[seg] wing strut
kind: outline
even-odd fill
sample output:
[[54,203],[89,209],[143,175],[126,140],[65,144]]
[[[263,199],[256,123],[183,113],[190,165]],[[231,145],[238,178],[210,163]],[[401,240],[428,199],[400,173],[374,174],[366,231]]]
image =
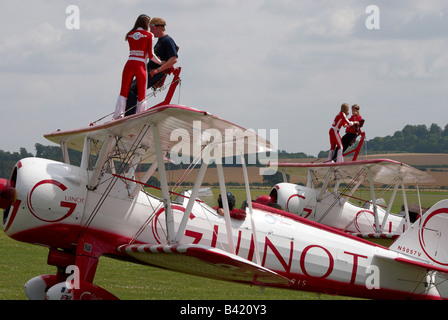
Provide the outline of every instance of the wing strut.
[[[130,196],[134,199],[137,195],[142,189],[144,185],[143,183],[146,183],[151,177],[157,168],[158,166],[158,162],[156,161],[154,161],[151,165],[147,172],[140,178],[139,179],[141,183],[136,184],[136,186],[132,192]],[[166,152],[164,152],[163,155],[164,157],[166,154]]]
[[70,160],[68,152],[67,144],[65,140],[62,140],[60,144],[63,157],[63,159],[64,163],[69,164],[70,164]]
[[226,188],[225,184],[224,175],[221,162],[216,164],[218,175],[218,177],[221,195],[222,203],[224,211],[224,216],[226,224],[227,238],[228,236],[229,252],[235,255],[235,251],[233,241],[233,236],[231,224],[230,215],[227,196]]
[[253,216],[253,211],[251,197],[248,177],[246,165],[244,156],[245,155],[241,154],[241,158],[243,171],[244,178],[246,191],[246,196],[248,204],[251,221],[252,232],[254,239],[254,248],[256,255],[256,261],[258,265],[261,265],[261,261],[259,252],[258,247],[258,243],[257,239],[256,232],[255,224]]
[[394,189],[391,196],[388,206],[381,225],[380,233],[382,233],[389,215],[391,211],[392,206],[394,202],[396,194],[398,190],[399,184],[397,183],[399,182],[395,183]]
[[91,177],[88,185],[88,189],[92,190],[92,189],[96,188],[101,172],[104,163],[105,163],[106,159],[108,156],[111,148],[114,142],[114,138],[112,135],[108,135],[105,139],[103,143],[102,147],[94,168],[93,173]]
[[367,167],[367,172],[369,180],[371,196],[374,214],[374,218],[375,228],[376,232],[379,233],[380,227],[378,217],[378,213],[376,200],[375,189],[374,189],[372,173],[371,172],[370,167]]
[[174,228],[174,222],[172,209],[171,204],[171,200],[168,188],[166,173],[164,163],[163,152],[161,144],[160,133],[158,128],[155,123],[152,127],[153,136],[154,138],[154,143],[156,154],[156,159],[158,164],[158,168],[163,200],[165,209],[166,219],[167,236],[167,240],[169,244],[174,244],[175,237]]
[[411,228],[410,227],[410,220],[408,206],[405,187],[403,180],[401,180],[402,193],[403,199],[403,203],[405,208],[405,212],[407,225],[407,229]]
[[331,175],[334,171],[330,168],[329,168],[325,176],[323,186],[322,185],[321,191],[317,199],[317,200],[319,203],[322,199],[329,184],[331,179]]
[[191,211],[193,206],[195,202],[204,177],[206,171],[208,167],[208,162],[203,160],[198,174],[194,185],[192,193],[189,200],[181,222],[178,230],[176,235],[175,242],[178,243],[180,242],[183,236],[185,231],[186,225],[190,216]]
[[82,156],[80,167],[82,169],[86,169],[87,171],[88,167],[90,154],[91,143],[91,140],[87,135],[84,140]]

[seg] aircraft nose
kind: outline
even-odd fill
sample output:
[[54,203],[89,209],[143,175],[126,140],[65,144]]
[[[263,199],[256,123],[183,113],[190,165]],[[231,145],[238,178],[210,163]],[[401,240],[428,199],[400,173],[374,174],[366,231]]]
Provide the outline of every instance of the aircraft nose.
[[6,179],[0,179],[0,208],[4,209],[8,209],[11,204],[16,201],[17,193],[16,189],[11,186],[11,181]]

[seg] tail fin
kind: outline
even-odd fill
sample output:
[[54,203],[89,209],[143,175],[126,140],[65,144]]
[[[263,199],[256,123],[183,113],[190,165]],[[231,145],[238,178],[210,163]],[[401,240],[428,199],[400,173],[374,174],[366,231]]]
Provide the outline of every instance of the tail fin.
[[421,260],[429,264],[438,266],[448,268],[448,200],[441,200],[432,207],[419,219],[402,235],[389,247],[390,250],[404,254]]

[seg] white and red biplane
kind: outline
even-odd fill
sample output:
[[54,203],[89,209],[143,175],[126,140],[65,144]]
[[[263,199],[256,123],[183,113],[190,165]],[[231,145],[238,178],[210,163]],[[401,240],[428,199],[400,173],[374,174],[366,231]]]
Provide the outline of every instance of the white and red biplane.
[[[342,162],[308,163],[274,163],[268,165],[281,171],[285,182],[276,184],[271,190],[268,198],[262,200],[278,205],[284,210],[357,236],[368,238],[385,238],[394,239],[404,232],[422,213],[420,205],[419,212],[410,212],[407,200],[406,191],[406,185],[417,185],[417,192],[420,203],[420,197],[418,185],[428,184],[434,181],[433,176],[403,163],[387,159],[374,159]],[[396,214],[390,213],[400,187],[402,192],[404,210]],[[378,184],[385,192],[388,188],[393,188],[392,194],[387,206],[383,198],[377,199],[375,188]],[[369,186],[369,201],[354,197],[355,193],[363,182]],[[287,176],[301,177],[306,180],[306,185],[301,185],[287,182]],[[350,201],[352,199],[361,202],[362,206],[357,206]]]
[[[3,211],[2,227],[6,234],[16,240],[49,247],[48,264],[57,267],[56,274],[37,276],[26,283],[25,292],[30,299],[116,299],[115,295],[94,284],[99,257],[103,255],[205,277],[257,285],[369,298],[390,299],[435,299],[448,298],[448,287],[445,281],[448,271],[448,255],[446,238],[448,233],[448,201],[441,201],[431,208],[388,248],[373,243],[287,212],[252,202],[244,160],[241,167],[245,176],[247,198],[246,217],[233,218],[226,200],[226,189],[223,169],[218,157],[216,163],[223,202],[224,216],[196,198],[210,159],[221,154],[218,149],[233,146],[241,157],[250,150],[265,151],[272,148],[269,142],[247,130],[243,138],[236,134],[227,140],[226,130],[241,131],[240,127],[203,111],[181,105],[159,105],[138,114],[102,124],[77,130],[52,132],[45,137],[62,145],[64,162],[35,158],[24,158],[16,164],[9,179],[3,179],[0,185]],[[182,152],[202,161],[192,192],[171,198],[164,165],[173,147],[181,140],[196,144],[193,121],[202,124],[201,148],[184,148]],[[157,167],[163,196],[156,197],[142,188]],[[68,148],[83,151],[80,167],[70,164]],[[147,172],[138,172],[141,163],[152,163]],[[176,129],[176,139],[169,138]]]

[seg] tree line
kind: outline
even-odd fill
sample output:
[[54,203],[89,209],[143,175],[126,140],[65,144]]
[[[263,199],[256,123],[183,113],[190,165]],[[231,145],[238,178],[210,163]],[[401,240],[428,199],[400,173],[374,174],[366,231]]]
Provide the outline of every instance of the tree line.
[[[443,129],[436,124],[433,124],[429,127],[422,125],[407,125],[401,130],[395,132],[392,136],[380,137],[376,137],[364,143],[369,154],[378,153],[402,153],[406,152],[413,153],[448,153],[448,123]],[[36,142],[35,147],[36,151],[35,155],[29,152],[23,147],[19,149],[19,152],[7,152],[0,150],[0,177],[5,178],[9,176],[14,165],[21,159],[35,156],[41,158],[45,158],[60,161],[62,160],[62,153],[59,146],[45,146]],[[282,159],[307,158],[313,157],[302,152],[290,153],[284,150],[279,150],[277,158]],[[70,158],[72,164],[77,165],[80,163],[81,153],[73,150],[69,150]],[[318,158],[323,158],[329,150],[319,152]]]
[[377,137],[368,141],[368,147],[369,151],[373,151],[385,153],[405,152],[414,153],[448,153],[448,126],[447,124],[443,130],[437,125],[433,123],[429,128],[424,125],[407,125],[400,131],[396,131],[393,136]]

